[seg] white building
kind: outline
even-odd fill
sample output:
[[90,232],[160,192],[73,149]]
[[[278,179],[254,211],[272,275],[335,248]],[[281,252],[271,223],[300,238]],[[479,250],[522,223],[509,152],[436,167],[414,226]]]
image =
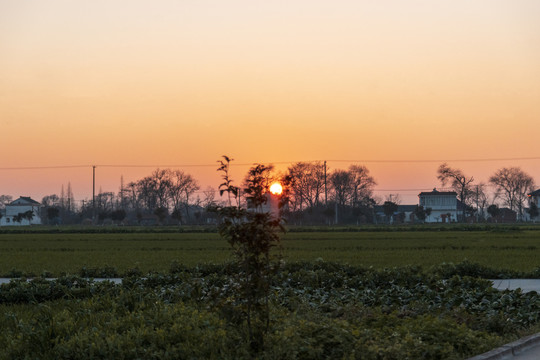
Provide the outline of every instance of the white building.
[[[6,205],[5,208],[1,214],[0,222],[0,226],[13,226],[36,225],[41,224],[40,209],[42,205],[29,197],[22,197],[22,196]],[[31,216],[26,217],[25,214],[30,214],[31,211]]]
[[431,208],[431,212],[429,216],[427,216],[425,221],[430,223],[439,222],[443,223],[448,222],[458,221],[459,203],[457,199],[457,193],[453,191],[438,191],[434,188],[432,192],[421,192],[419,195],[419,205],[426,209]]
[[248,211],[264,213],[270,213],[274,217],[279,217],[279,195],[274,195],[270,193],[263,194],[266,198],[266,202],[259,207],[255,208],[248,199],[247,205]]
[[[540,189],[538,189],[528,194],[528,204],[529,208],[533,204],[535,204],[539,209],[540,207]],[[539,220],[540,216],[534,217],[536,218],[531,218],[529,213],[528,211],[529,209],[525,209],[527,210],[524,210],[522,220],[525,221],[533,221],[535,222]]]
[[531,203],[533,203],[538,206],[540,206],[540,189],[538,189],[528,194],[529,202],[529,207]]

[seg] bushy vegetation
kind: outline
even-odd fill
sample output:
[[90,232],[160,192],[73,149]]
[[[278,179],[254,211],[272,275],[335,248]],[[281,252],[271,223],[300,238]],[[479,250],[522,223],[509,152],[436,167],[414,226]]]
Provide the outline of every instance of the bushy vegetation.
[[[438,270],[427,273],[416,267],[408,267],[379,270],[318,261],[285,264],[272,283],[270,314],[272,320],[263,350],[257,357],[261,359],[325,359],[329,358],[388,359],[460,359],[486,351],[507,341],[513,340],[517,333],[535,325],[539,321],[540,297],[536,292],[494,291],[489,281],[459,274],[465,266],[473,268],[474,264],[455,266],[443,265]],[[241,324],[245,319],[227,299],[233,298],[235,264],[186,267],[174,262],[168,273],[153,273],[125,278],[123,283],[97,282],[74,276],[64,277],[50,281],[38,278],[31,281],[19,280],[0,286],[0,308],[3,318],[0,322],[0,359],[40,358],[45,359],[73,358],[132,359],[176,359],[180,358],[239,359],[251,357],[245,329]]]
[[[489,350],[530,332],[539,326],[540,296],[536,293],[494,290],[487,278],[540,277],[537,256],[538,231],[499,227],[494,231],[455,231],[289,232],[283,241],[287,256],[270,281],[268,289],[268,328],[262,348],[254,355],[249,336],[245,313],[237,293],[241,262],[234,262],[227,247],[217,235],[204,233],[4,234],[0,237],[0,274],[11,277],[40,276],[30,281],[22,278],[0,286],[0,360],[32,358],[49,359],[182,359],[186,358],[223,359],[461,359]],[[124,277],[122,284],[93,281],[88,278]],[[340,259],[336,263],[320,259]],[[55,281],[44,277],[59,277]]]

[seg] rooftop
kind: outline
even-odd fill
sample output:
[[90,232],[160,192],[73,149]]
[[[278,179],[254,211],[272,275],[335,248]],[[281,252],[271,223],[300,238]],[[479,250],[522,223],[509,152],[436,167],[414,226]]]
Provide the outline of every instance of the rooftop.
[[530,196],[540,196],[540,189],[536,190],[528,194]]
[[435,196],[433,195],[441,196],[439,195],[457,196],[457,193],[454,191],[439,191],[435,188],[430,192],[422,192],[417,196]]
[[11,206],[20,205],[27,205],[31,204],[32,205],[41,205],[40,203],[34,200],[30,197],[28,197],[20,196],[19,198],[13,201],[9,204],[7,204]]

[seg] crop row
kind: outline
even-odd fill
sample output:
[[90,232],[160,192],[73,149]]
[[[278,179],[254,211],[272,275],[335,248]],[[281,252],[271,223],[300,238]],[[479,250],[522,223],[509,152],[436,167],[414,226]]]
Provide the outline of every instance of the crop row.
[[[284,264],[273,280],[271,302],[271,327],[261,359],[314,359],[337,358],[388,359],[459,359],[486,351],[511,339],[518,333],[526,331],[539,322],[540,297],[536,292],[498,291],[492,288],[489,281],[476,277],[492,270],[470,263],[442,265],[429,274],[416,266],[379,270],[318,261]],[[29,281],[22,279],[0,286],[0,311],[5,315],[0,324],[0,347],[5,350],[0,359],[33,358],[101,358],[150,359],[199,358],[240,359],[249,357],[242,320],[233,304],[236,268],[230,264],[187,267],[174,263],[168,273],[133,273],[117,285],[111,282],[96,282],[77,276],[63,277],[52,281],[39,278]]]
[[[464,224],[456,223],[454,224],[426,224],[404,225],[385,225],[339,226],[287,226],[287,231],[292,232],[395,232],[428,232],[451,231],[482,231],[507,232],[529,230],[538,230],[540,225],[535,223],[499,224]],[[4,227],[0,228],[0,234],[58,234],[62,233],[69,234],[101,234],[124,233],[134,234],[139,233],[217,233],[217,227],[213,225],[187,226],[78,226],[43,226],[21,227]]]
[[[287,262],[312,261],[322,257],[325,261],[379,268],[416,264],[423,266],[426,270],[444,262],[459,263],[466,259],[487,266],[497,263],[498,268],[531,273],[539,266],[540,250],[538,243],[540,231],[486,232],[447,231],[443,232],[303,232],[287,233],[281,241]],[[115,269],[116,277],[136,268],[145,273],[152,271],[166,272],[170,263],[175,260],[193,267],[202,263],[225,263],[232,259],[232,254],[226,242],[216,234],[176,233],[152,233],[118,234],[0,234],[0,276],[38,276],[42,274],[57,276],[64,274],[81,274],[82,269]]]

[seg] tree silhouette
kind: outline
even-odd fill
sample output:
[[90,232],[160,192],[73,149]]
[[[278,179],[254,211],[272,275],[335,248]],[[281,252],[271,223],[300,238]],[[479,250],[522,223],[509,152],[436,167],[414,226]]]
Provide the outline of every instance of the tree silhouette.
[[394,202],[390,201],[385,201],[383,205],[383,210],[387,218],[388,222],[391,222],[391,218],[393,214],[397,211],[398,207],[398,204]]
[[509,168],[502,168],[496,171],[496,173],[490,177],[489,182],[496,187],[496,196],[501,196],[506,206],[513,210],[517,211],[521,219],[523,212],[523,206],[527,198],[527,194],[534,189],[534,182],[533,178],[518,167],[511,167]]
[[497,222],[497,217],[498,217],[500,213],[500,209],[499,208],[496,204],[491,204],[493,205],[488,206],[487,211],[490,216]]
[[443,163],[438,169],[438,178],[444,187],[449,181],[454,190],[458,193],[459,199],[462,205],[462,221],[465,221],[466,208],[467,202],[470,197],[473,193],[472,188],[472,184],[475,178],[465,176],[461,170],[449,167],[447,163]]

